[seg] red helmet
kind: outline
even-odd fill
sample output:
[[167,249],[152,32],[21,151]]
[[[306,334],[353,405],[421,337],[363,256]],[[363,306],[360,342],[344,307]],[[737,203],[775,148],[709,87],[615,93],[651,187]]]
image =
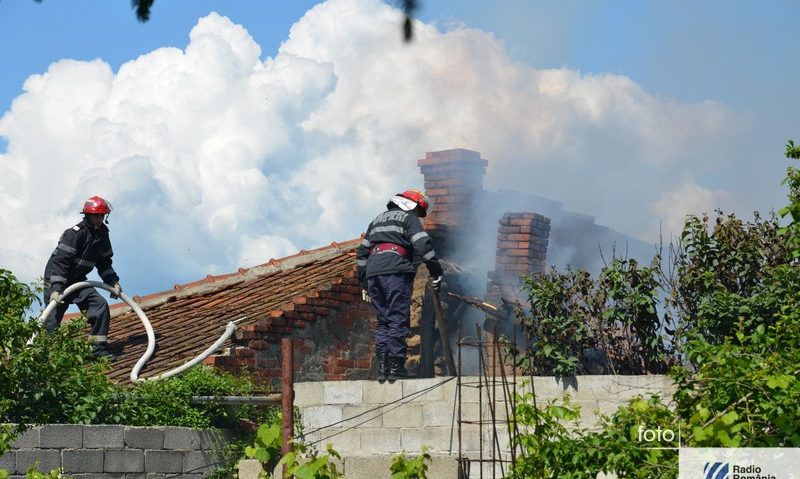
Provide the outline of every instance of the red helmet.
[[408,189],[403,192],[398,194],[398,196],[409,199],[417,204],[421,209],[420,217],[425,217],[427,214],[430,205],[428,199],[423,193],[418,190],[414,189]]
[[109,214],[112,210],[111,204],[102,198],[98,196],[92,196],[85,201],[83,208],[82,213],[87,214]]

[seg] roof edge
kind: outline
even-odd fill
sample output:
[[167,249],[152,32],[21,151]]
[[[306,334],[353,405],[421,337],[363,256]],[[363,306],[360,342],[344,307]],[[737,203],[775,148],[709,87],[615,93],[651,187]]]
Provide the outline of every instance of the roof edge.
[[[317,261],[328,259],[355,250],[361,242],[361,237],[338,243],[334,242],[327,246],[309,250],[302,249],[296,254],[278,259],[271,258],[268,262],[248,268],[239,268],[237,272],[214,276],[209,274],[203,279],[183,284],[176,284],[173,289],[150,294],[145,296],[134,296],[133,300],[143,309],[160,305],[172,299],[213,292],[247,280],[277,272],[291,269]],[[112,316],[123,314],[132,310],[125,302],[111,305],[111,312]],[[80,313],[72,313],[76,316]]]

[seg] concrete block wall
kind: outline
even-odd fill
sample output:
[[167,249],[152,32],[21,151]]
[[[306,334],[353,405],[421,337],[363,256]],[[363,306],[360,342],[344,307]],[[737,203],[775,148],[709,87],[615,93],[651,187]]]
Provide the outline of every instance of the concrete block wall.
[[[411,455],[419,453],[423,445],[428,447],[439,475],[430,477],[456,477],[459,444],[463,456],[472,459],[493,457],[509,456],[509,439],[505,422],[506,401],[499,383],[488,385],[477,377],[462,377],[461,401],[457,397],[457,381],[440,378],[406,380],[382,385],[374,381],[320,382],[296,383],[295,388],[295,405],[300,409],[306,441],[315,443],[322,452],[328,442],[342,455],[345,477],[352,479],[387,477],[393,456],[403,451]],[[597,412],[611,414],[621,405],[638,394],[658,393],[663,397],[670,397],[675,388],[666,376],[582,376],[570,378],[536,377],[533,383],[539,405],[560,398],[566,393],[581,409],[581,427],[595,426]],[[460,442],[458,427],[459,402],[462,421],[483,421],[483,425],[462,423]],[[469,477],[479,477],[478,463],[473,463]],[[493,448],[493,430],[497,431],[500,450]],[[485,464],[484,477],[491,477],[491,465]],[[518,393],[527,392],[520,384]],[[492,425],[492,408],[496,413]]]
[[201,430],[179,427],[135,427],[115,425],[83,425],[49,424],[30,428],[20,435],[7,452],[0,457],[0,469],[7,469],[12,479],[23,478],[28,468],[37,463],[39,470],[43,472],[61,468],[65,474],[74,479],[164,479],[168,478],[199,479],[207,476],[222,459],[221,452],[228,439],[224,432],[217,430]]

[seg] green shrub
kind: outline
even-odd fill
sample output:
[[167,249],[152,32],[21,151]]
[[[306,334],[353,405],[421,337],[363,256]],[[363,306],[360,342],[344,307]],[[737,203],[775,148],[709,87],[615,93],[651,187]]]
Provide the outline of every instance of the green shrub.
[[[789,205],[780,212],[790,222],[781,228],[774,214],[765,220],[757,214],[751,223],[720,212],[713,225],[707,216],[688,218],[669,267],[661,269],[660,260],[653,263],[662,293],[663,337],[656,336],[674,362],[669,374],[677,386],[669,408],[657,397],[634,399],[610,416],[600,416],[597,430],[566,426],[578,418],[579,410],[568,402],[553,403],[541,409],[533,408],[531,396],[519,396],[515,414],[523,454],[512,473],[511,478],[536,477],[595,478],[598,472],[612,473],[619,477],[677,478],[677,444],[658,444],[662,449],[643,443],[640,430],[663,428],[678,434],[684,447],[800,447],[800,343],[797,338],[800,330],[800,170],[790,167],[784,184],[790,185]],[[600,314],[599,304],[608,304],[609,294],[597,294],[597,283],[583,276],[546,277],[539,286],[530,281],[526,286],[538,303],[539,324],[578,324],[581,317],[588,323],[614,318],[606,327],[614,328],[633,323],[638,313],[629,306],[651,304],[649,274],[632,281],[612,282],[605,287],[624,287],[622,308]],[[579,353],[584,329],[575,328],[579,339],[567,352],[574,357]],[[800,150],[789,141],[787,157],[800,159]],[[634,285],[645,283],[648,288],[637,294]],[[532,318],[527,327],[535,333],[537,325]],[[543,351],[532,356],[540,365]],[[545,345],[552,339],[540,333],[540,337]],[[603,303],[592,302],[597,298],[607,298]]]
[[312,447],[300,442],[293,442],[291,451],[281,457],[282,447],[281,415],[276,415],[270,421],[266,422],[259,427],[252,445],[245,448],[244,457],[258,460],[268,477],[272,476],[272,471],[277,467],[282,465],[286,467],[286,473],[299,479],[337,479],[343,477],[332,460],[335,458],[341,460],[341,457],[331,444],[327,444],[327,454],[320,454]]
[[[65,324],[52,334],[45,333],[33,318],[25,318],[26,312],[36,299],[34,290],[18,281],[10,271],[0,269],[0,383],[0,418],[3,422],[20,424],[65,423],[91,423],[101,416],[111,400],[116,394],[116,388],[109,382],[104,374],[108,363],[91,361],[91,347],[85,338],[86,322],[78,320]],[[36,337],[28,344],[34,333]]]
[[677,446],[677,440],[647,443],[642,440],[642,430],[668,429],[678,432],[678,426],[674,415],[658,396],[653,396],[647,400],[637,397],[618,409],[612,416],[600,415],[596,429],[579,428],[580,407],[570,402],[568,395],[559,401],[553,401],[540,408],[533,408],[531,392],[515,396],[518,405],[512,422],[520,434],[520,445],[521,453],[507,477],[511,479],[535,478],[550,478],[593,479],[601,472],[607,474],[613,473],[620,477],[651,478],[675,478],[677,470],[677,450],[667,448]]
[[547,275],[533,278],[524,277],[523,294],[527,295],[531,311],[519,314],[520,324],[536,346],[526,351],[524,363],[528,371],[538,375],[568,376],[587,373],[587,369],[582,360],[589,351],[604,351],[598,367],[611,373],[628,374],[663,373],[674,360],[670,344],[661,339],[661,319],[658,315],[658,270],[656,266],[642,267],[634,259],[614,259],[604,267],[595,281],[587,271],[567,269],[562,274],[554,269]]
[[423,446],[420,455],[410,458],[406,457],[404,452],[395,456],[391,465],[390,464],[391,479],[427,479],[428,465],[431,461],[431,456],[427,451],[427,447]]
[[253,384],[247,378],[243,378],[205,366],[196,366],[184,373],[161,381],[139,383],[123,392],[124,401],[115,407],[106,418],[107,423],[121,423],[134,426],[179,426],[199,428],[213,427],[233,429],[239,427],[239,420],[254,412],[253,407],[239,406],[228,406],[210,403],[192,404],[189,399],[193,396],[214,396],[247,395],[252,394]]

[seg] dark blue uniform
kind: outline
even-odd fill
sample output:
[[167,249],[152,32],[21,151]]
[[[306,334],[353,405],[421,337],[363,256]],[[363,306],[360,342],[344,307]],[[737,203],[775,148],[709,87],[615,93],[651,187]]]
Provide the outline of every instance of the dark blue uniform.
[[[50,300],[50,294],[54,291],[61,293],[70,285],[87,280],[86,275],[96,267],[99,275],[106,284],[113,285],[119,282],[119,278],[112,266],[113,252],[110,241],[108,228],[103,224],[96,228],[90,226],[86,219],[63,233],[45,268],[44,279],[44,300],[46,305]],[[43,325],[45,329],[51,332],[58,327],[69,304],[76,303],[87,317],[91,326],[89,339],[102,349],[105,349],[110,320],[110,314],[107,302],[94,288],[84,288],[64,298],[57,306],[55,312],[45,319]]]
[[407,346],[406,339],[410,332],[410,309],[413,281],[416,270],[414,258],[419,257],[426,265],[432,277],[442,276],[442,268],[435,254],[431,238],[423,229],[420,219],[414,211],[405,211],[389,202],[388,210],[380,214],[371,222],[357,251],[356,264],[360,283],[369,293],[371,301],[377,312],[378,324],[375,333],[376,352],[379,358],[385,353],[390,359],[405,362]]

